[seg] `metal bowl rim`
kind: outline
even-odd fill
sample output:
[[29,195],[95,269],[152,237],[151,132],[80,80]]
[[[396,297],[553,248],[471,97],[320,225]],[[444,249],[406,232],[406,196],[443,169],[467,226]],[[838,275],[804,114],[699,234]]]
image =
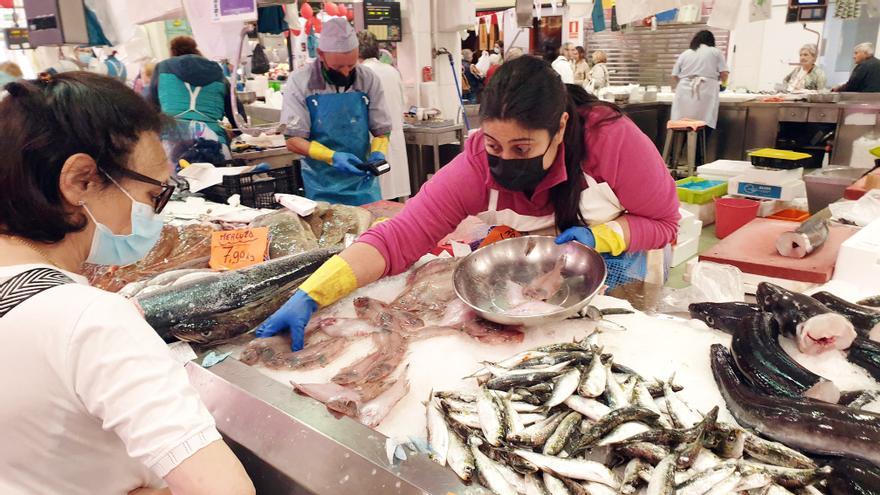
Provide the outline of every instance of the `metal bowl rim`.
[[564,313],[570,312],[579,305],[592,300],[601,290],[607,279],[607,266],[598,251],[577,241],[570,242],[576,242],[583,247],[597,255],[603,261],[602,268],[602,276],[600,281],[594,291],[574,305],[562,308],[554,312],[523,316],[507,315],[500,313],[491,312],[477,306],[470,302],[469,298],[466,298],[459,289],[458,276],[459,271],[463,269],[464,261],[469,257],[484,249],[513,241],[519,241],[530,238],[549,239],[554,239],[554,236],[534,235],[524,236],[501,240],[480,248],[466,256],[456,267],[453,273],[453,287],[456,295],[459,299],[485,319],[492,321],[492,319],[485,316],[487,314],[497,314],[506,319],[522,320],[521,325],[527,325],[530,320],[536,319],[553,318],[559,316],[563,316]]

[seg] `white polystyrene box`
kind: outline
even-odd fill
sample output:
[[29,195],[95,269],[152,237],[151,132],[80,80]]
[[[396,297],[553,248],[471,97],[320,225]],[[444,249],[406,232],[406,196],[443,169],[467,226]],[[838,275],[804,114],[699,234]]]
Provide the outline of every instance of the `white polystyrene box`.
[[843,242],[839,251],[834,273],[833,280],[850,284],[858,288],[861,293],[869,295],[880,294],[880,219],[877,219]]

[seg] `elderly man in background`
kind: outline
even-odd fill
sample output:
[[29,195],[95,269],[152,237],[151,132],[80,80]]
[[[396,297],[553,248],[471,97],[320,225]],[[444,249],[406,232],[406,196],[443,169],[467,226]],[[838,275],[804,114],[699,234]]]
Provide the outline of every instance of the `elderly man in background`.
[[823,70],[816,65],[817,55],[817,46],[814,44],[806,44],[799,50],[800,65],[784,78],[783,82],[788,92],[792,92],[806,90],[823,90],[826,86],[826,76]]
[[388,200],[407,197],[411,194],[410,187],[408,162],[403,131],[403,112],[405,105],[401,75],[395,67],[380,61],[380,49],[379,44],[374,34],[368,31],[362,31],[358,33],[359,51],[359,56],[362,66],[366,67],[373,71],[379,78],[392,125],[387,160],[391,167],[391,171],[379,177],[380,186],[382,199]]
[[856,64],[847,83],[836,87],[832,90],[839,92],[880,92],[880,61],[874,55],[874,44],[865,42],[855,46],[854,51],[854,60]]

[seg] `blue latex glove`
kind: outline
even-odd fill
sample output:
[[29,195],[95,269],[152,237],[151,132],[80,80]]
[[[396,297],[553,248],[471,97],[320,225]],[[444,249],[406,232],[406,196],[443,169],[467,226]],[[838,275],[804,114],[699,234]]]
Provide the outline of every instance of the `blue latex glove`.
[[371,162],[377,162],[382,160],[386,160],[386,157],[382,152],[378,151],[373,151],[369,156],[368,161]]
[[592,231],[587,227],[577,226],[575,227],[571,227],[567,229],[558,236],[555,241],[557,244],[561,244],[572,241],[577,241],[591,248],[596,248],[596,241]]
[[349,153],[337,151],[333,154],[332,161],[332,165],[335,169],[355,175],[368,175],[367,171],[359,169],[358,166],[363,164],[362,160],[354,155]]
[[304,346],[304,331],[312,315],[318,308],[318,304],[305,292],[300,290],[295,293],[284,305],[262,323],[255,331],[256,337],[261,338],[271,337],[290,329],[292,342],[291,351],[300,351]]

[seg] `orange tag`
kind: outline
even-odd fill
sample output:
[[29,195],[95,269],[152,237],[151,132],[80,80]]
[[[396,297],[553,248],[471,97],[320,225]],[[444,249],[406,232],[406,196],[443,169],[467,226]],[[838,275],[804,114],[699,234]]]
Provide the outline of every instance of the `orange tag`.
[[502,225],[491,228],[479,247],[483,247],[505,239],[513,238],[522,236],[521,233],[507,226]]
[[255,228],[236,230],[218,231],[212,232],[211,253],[209,265],[213,270],[229,270],[242,268],[263,262],[268,246],[268,226]]

